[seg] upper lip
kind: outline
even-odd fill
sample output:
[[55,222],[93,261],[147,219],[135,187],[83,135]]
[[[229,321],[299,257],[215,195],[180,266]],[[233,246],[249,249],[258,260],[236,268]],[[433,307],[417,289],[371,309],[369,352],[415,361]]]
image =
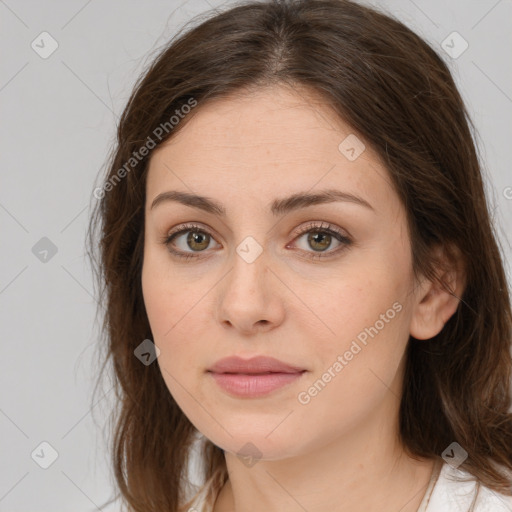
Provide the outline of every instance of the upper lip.
[[208,371],[216,373],[235,373],[248,374],[271,373],[299,373],[306,370],[296,366],[289,365],[281,361],[271,357],[261,356],[253,357],[249,359],[244,359],[236,356],[232,356],[218,360]]

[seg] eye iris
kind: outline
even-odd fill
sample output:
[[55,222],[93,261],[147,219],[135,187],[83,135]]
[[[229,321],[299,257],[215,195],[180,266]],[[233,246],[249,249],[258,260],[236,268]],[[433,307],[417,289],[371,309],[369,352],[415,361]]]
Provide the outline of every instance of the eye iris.
[[[200,250],[208,247],[209,243],[209,236],[208,234],[196,231],[190,231],[187,237],[187,243],[191,249],[195,249],[191,244],[199,243],[200,247],[196,248]],[[206,245],[205,243],[206,240]]]
[[[331,240],[331,236],[327,233],[317,232],[311,232],[308,236],[308,243],[312,243],[315,244],[320,243],[320,249],[322,250],[327,249],[330,245]],[[318,242],[317,238],[320,238],[320,242]],[[314,248],[314,245],[311,246]]]

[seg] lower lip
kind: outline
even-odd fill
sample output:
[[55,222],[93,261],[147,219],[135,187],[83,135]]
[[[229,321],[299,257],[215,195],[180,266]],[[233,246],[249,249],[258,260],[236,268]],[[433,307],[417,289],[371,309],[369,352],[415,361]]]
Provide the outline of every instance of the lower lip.
[[210,372],[217,384],[224,390],[230,394],[239,397],[245,397],[249,398],[263,396],[287,385],[295,381],[301,377],[304,372],[296,373],[279,373],[255,374],[239,374],[217,373]]

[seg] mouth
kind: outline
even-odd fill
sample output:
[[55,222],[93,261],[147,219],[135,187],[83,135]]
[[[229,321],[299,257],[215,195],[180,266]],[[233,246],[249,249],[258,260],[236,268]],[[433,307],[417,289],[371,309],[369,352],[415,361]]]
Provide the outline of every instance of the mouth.
[[284,387],[300,379],[307,370],[283,362],[273,358],[259,356],[249,359],[244,359],[237,357],[221,359],[207,371],[222,390],[233,396],[238,397],[252,398],[264,396]]
[[285,386],[299,379],[305,373],[305,369],[304,371],[292,373],[280,373],[274,372],[245,374],[241,373],[217,373],[211,372],[211,375],[217,384],[225,391],[234,396],[250,398],[264,396]]
[[216,373],[232,373],[253,374],[276,373],[296,373],[305,370],[304,368],[286,363],[272,357],[264,356],[258,356],[246,359],[236,356],[231,356],[219,360],[211,367],[207,370]]

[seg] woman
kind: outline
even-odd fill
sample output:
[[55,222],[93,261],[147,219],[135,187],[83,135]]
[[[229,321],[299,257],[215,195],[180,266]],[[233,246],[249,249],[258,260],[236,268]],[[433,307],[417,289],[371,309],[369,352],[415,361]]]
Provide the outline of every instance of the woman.
[[[128,511],[371,511],[432,512],[466,510],[512,511],[511,308],[502,258],[492,226],[467,112],[446,65],[433,49],[401,23],[381,13],[346,0],[250,1],[211,17],[172,41],[138,82],[121,119],[105,183],[93,193],[99,201],[89,229],[92,250],[95,229],[100,227],[98,279],[106,306],[105,333],[120,401],[113,438],[115,477]],[[188,479],[194,448],[199,448],[204,477],[197,488]]]

